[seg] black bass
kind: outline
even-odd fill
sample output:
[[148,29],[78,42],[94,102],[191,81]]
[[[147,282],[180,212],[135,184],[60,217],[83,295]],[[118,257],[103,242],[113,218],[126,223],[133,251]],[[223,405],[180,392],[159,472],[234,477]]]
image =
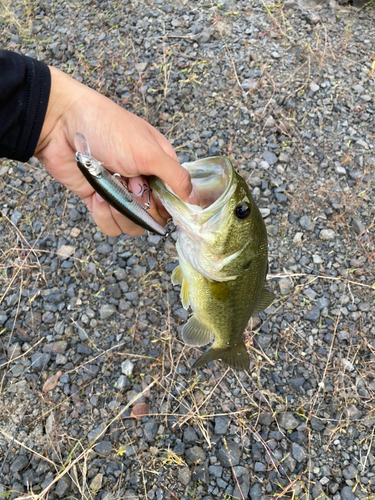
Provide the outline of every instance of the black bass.
[[180,265],[173,270],[172,284],[181,284],[181,298],[184,309],[191,307],[194,313],[183,327],[182,334],[183,340],[190,346],[204,346],[214,338],[214,344],[194,363],[193,368],[197,368],[210,361],[220,359],[235,369],[248,369],[250,361],[243,338],[243,333],[251,316],[269,306],[275,296],[264,288],[268,265],[268,255],[267,234],[265,224],[245,181],[234,169],[229,159],[225,157],[214,157],[183,164],[190,173],[194,190],[198,197],[199,205],[191,205],[182,201],[158,178],[151,178],[151,187],[173,219],[178,229],[178,239],[176,247]]

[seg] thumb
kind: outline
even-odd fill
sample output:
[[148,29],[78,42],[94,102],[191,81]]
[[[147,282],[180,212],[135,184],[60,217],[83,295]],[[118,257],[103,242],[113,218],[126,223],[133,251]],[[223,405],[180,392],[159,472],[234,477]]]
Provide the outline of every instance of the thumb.
[[193,189],[190,175],[187,169],[181,166],[174,152],[172,158],[167,152],[166,153],[162,145],[160,156],[157,161],[159,165],[163,165],[163,168],[158,171],[158,173],[153,173],[168,185],[176,195],[186,202],[193,204],[198,204],[198,199]]

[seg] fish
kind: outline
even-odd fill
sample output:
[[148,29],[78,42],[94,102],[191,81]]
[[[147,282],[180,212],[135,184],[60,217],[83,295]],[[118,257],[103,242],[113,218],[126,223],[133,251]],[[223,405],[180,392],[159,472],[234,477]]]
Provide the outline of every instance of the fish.
[[172,283],[181,285],[181,302],[186,311],[190,306],[193,314],[182,328],[182,340],[190,346],[202,347],[214,340],[213,344],[195,362],[191,368],[198,368],[211,361],[219,359],[234,369],[247,370],[251,364],[244,340],[243,334],[251,316],[268,307],[275,300],[275,295],[264,287],[268,270],[268,252],[267,231],[261,214],[244,179],[236,172],[228,157],[217,156],[186,163],[182,165],[190,173],[192,185],[198,199],[197,206],[183,201],[161,180],[151,176],[150,183],[154,197],[158,198],[171,216],[178,230],[176,246],[179,263],[172,273]]
[[[147,211],[150,205],[150,195],[148,201],[144,206],[140,205],[126,186],[121,180],[121,176],[118,174],[111,175],[104,167],[101,162],[91,156],[90,149],[87,140],[81,133],[76,133],[75,137],[76,157],[77,165],[84,176],[96,192],[106,201],[120,213],[144,229],[161,236],[166,236],[166,231]],[[149,192],[148,188],[144,189]]]

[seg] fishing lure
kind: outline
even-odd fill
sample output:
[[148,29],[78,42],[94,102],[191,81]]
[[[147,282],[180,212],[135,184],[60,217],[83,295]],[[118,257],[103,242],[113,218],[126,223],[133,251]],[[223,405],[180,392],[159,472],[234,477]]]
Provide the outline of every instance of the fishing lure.
[[166,231],[147,211],[150,207],[150,189],[147,185],[142,186],[139,194],[148,193],[148,200],[143,206],[137,202],[126,185],[121,179],[121,174],[116,174],[112,175],[103,167],[102,163],[91,156],[89,145],[85,137],[80,133],[76,133],[75,137],[76,157],[77,164],[80,170],[90,184],[99,195],[120,213],[141,227],[151,232],[162,236],[166,236]]

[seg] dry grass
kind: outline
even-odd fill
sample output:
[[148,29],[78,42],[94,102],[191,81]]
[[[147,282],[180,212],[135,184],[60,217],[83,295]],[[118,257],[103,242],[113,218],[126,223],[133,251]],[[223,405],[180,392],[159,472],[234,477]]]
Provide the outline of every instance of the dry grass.
[[[300,185],[289,196],[289,208],[295,213],[301,213],[303,206],[318,218],[334,197],[338,197],[343,210],[333,214],[329,223],[354,249],[348,257],[365,257],[369,268],[349,269],[346,276],[328,276],[323,267],[318,274],[286,272],[268,275],[272,287],[280,277],[290,277],[294,287],[288,296],[280,298],[255,329],[246,333],[247,345],[253,356],[250,372],[237,373],[216,363],[218,374],[206,366],[199,375],[181,371],[196,354],[195,350],[187,348],[176,336],[177,321],[168,302],[164,312],[159,307],[167,289],[160,282],[160,270],[141,279],[139,286],[142,297],[154,299],[155,311],[166,326],[162,329],[154,328],[152,341],[162,354],[156,359],[124,350],[124,344],[131,338],[135,347],[144,327],[151,327],[140,319],[141,311],[135,311],[133,324],[124,341],[109,350],[101,350],[99,341],[89,339],[98,354],[66,373],[71,375],[85,369],[86,365],[103,356],[109,372],[125,358],[150,362],[140,365],[146,371],[136,375],[141,380],[148,376],[153,380],[132,401],[126,402],[125,395],[108,386],[103,376],[97,376],[105,392],[124,404],[121,412],[105,406],[101,417],[93,413],[79,435],[72,433],[63,420],[79,406],[74,394],[54,402],[53,394],[43,394],[39,383],[35,393],[37,416],[31,410],[26,413],[20,435],[14,439],[14,451],[22,449],[50,467],[54,481],[41,491],[28,493],[30,500],[47,498],[50,490],[66,475],[74,486],[76,498],[92,499],[107,486],[89,476],[90,463],[98,456],[94,449],[99,439],[118,428],[121,438],[111,456],[120,463],[135,439],[122,417],[142,396],[148,394],[149,416],[156,418],[160,426],[154,444],[148,450],[138,450],[135,456],[144,484],[144,499],[147,500],[147,485],[153,483],[160,471],[174,483],[177,469],[186,465],[183,459],[164,444],[163,433],[179,432],[184,425],[193,426],[199,434],[199,441],[208,449],[212,449],[212,420],[219,415],[229,416],[235,437],[248,448],[253,441],[262,443],[268,463],[268,471],[283,472],[286,485],[281,483],[275,498],[296,498],[294,491],[298,483],[307,491],[311,483],[309,467],[296,476],[288,471],[282,459],[278,459],[261,434],[259,417],[269,412],[276,421],[281,413],[289,411],[306,424],[305,434],[311,448],[316,437],[311,425],[312,418],[328,423],[323,450],[328,452],[336,439],[348,435],[350,428],[357,427],[361,436],[358,441],[367,454],[362,463],[364,468],[369,459],[374,439],[374,406],[375,370],[373,357],[364,357],[366,353],[375,354],[369,333],[369,325],[358,321],[356,332],[351,332],[346,343],[337,341],[343,318],[339,307],[328,330],[332,336],[325,355],[315,351],[324,344],[311,345],[305,323],[298,321],[286,322],[270,349],[264,352],[255,343],[264,321],[272,321],[281,312],[298,310],[301,318],[314,303],[307,298],[301,299],[306,288],[321,282],[322,289],[332,283],[338,284],[341,295],[365,297],[372,301],[374,286],[368,278],[374,270],[373,221],[359,238],[352,232],[349,219],[367,198],[373,187],[358,181],[356,188],[348,191],[337,191],[336,181],[328,180],[309,193]],[[227,47],[231,24],[236,22],[236,12],[223,18],[217,5],[211,2],[209,10],[204,12],[223,43],[234,86],[232,93],[219,92],[207,101],[208,108],[230,102],[236,114],[245,109],[259,125],[258,143],[266,131],[265,121],[270,114],[275,118],[275,130],[286,135],[285,148],[293,146],[314,175],[317,171],[317,160],[304,154],[302,133],[305,126],[304,119],[298,120],[293,111],[281,111],[274,97],[297,98],[304,94],[317,72],[340,57],[342,66],[348,68],[355,64],[347,50],[352,36],[352,26],[348,25],[340,46],[333,49],[324,22],[312,27],[310,39],[303,43],[280,3],[264,9],[273,26],[258,37],[271,35],[289,46],[299,45],[300,55],[290,76],[276,77],[268,60],[261,64],[261,74],[256,87],[246,93],[241,83],[236,55]],[[4,215],[1,220],[3,235],[0,263],[1,303],[16,293],[15,320],[19,317],[21,300],[25,290],[45,287],[47,269],[39,262],[43,254],[52,252],[36,248],[36,243],[30,244],[25,234]],[[122,102],[165,129],[178,152],[189,151],[189,141],[184,137],[187,118],[183,111],[172,116],[161,111],[162,104],[169,95],[171,78],[176,69],[176,47],[173,40],[165,34],[159,60],[153,64],[160,72],[159,86],[153,90],[154,103],[148,102],[146,93],[139,92],[147,78],[147,71],[126,77],[133,90]],[[28,360],[44,340],[35,333],[27,350],[1,367],[1,404],[0,434],[10,444],[28,399],[27,395],[16,394],[10,407],[6,375],[18,359]],[[105,83],[108,61],[116,68],[128,54],[137,54],[133,39],[122,40],[123,55],[98,53],[98,66],[93,68],[83,55],[76,68],[70,68],[73,74],[83,76],[104,93],[109,93]],[[277,393],[269,375],[283,373],[282,363],[297,366],[317,382],[311,394],[291,390],[294,399],[287,400]],[[16,17],[10,2],[2,2],[1,21],[7,27],[13,27],[26,44],[32,37],[32,2],[23,2],[25,16]],[[189,88],[203,88],[215,61],[198,58],[179,68],[182,83]],[[86,263],[94,261],[94,249],[87,248],[87,257],[75,259],[74,272],[83,289],[87,275],[84,270]],[[100,421],[103,425],[102,432],[89,444],[84,436]],[[122,473],[114,485],[109,485],[114,494],[122,494],[127,483]],[[357,423],[349,418],[353,404],[360,404],[364,413]],[[0,332],[0,339],[7,348],[16,332],[14,325],[14,330]],[[92,384],[88,381],[79,387],[80,397],[88,400]],[[56,229],[56,220],[47,219],[37,241],[48,231]],[[68,322],[70,328],[82,329],[73,308]],[[252,98],[266,95],[262,109],[253,110]],[[289,223],[280,219],[280,226],[288,237]],[[39,439],[40,450],[31,449],[30,441]],[[284,436],[281,445],[286,451],[288,435],[279,427]],[[350,151],[341,160],[345,166],[353,157]],[[29,298],[29,309],[38,296],[32,294]],[[343,90],[338,88],[334,98],[340,99]],[[175,499],[177,493],[161,485]],[[366,388],[369,396],[360,395],[360,388]],[[26,500],[25,492],[20,491],[18,499]],[[233,480],[241,489],[232,466]],[[231,152],[230,142],[224,146]],[[50,433],[43,433],[47,424]]]

